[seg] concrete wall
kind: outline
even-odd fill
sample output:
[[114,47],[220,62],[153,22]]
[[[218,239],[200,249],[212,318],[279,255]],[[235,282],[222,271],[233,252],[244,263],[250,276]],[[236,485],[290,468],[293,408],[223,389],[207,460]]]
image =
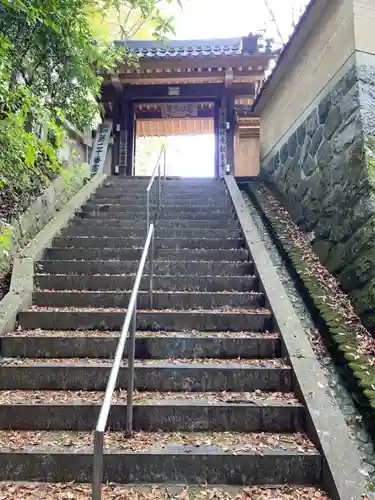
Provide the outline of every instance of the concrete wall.
[[375,331],[375,198],[375,36],[375,6],[373,0],[317,0],[311,6],[308,16],[301,25],[268,85],[268,89],[261,95],[255,110],[261,116],[261,175],[279,195],[301,229],[310,235],[314,249],[328,269],[338,277],[365,325]]
[[88,163],[93,143],[91,135],[88,131],[84,133],[77,131],[68,121],[64,124],[66,132],[65,136],[63,140],[63,145],[59,152],[59,160],[69,165],[76,163]]
[[260,156],[259,147],[260,146],[259,137],[240,137],[238,132],[235,137],[235,159],[234,174],[236,178],[239,177],[258,176],[260,167],[259,156]]
[[373,0],[353,0],[353,6],[355,26],[355,47],[357,51],[375,54],[375,38],[374,34],[375,16],[375,4]]
[[[319,11],[319,18],[317,22],[310,21],[306,22],[306,38],[301,45],[297,39],[298,49],[291,61],[285,60],[282,67],[288,70],[287,74],[270,90],[267,102],[258,107],[256,111],[261,112],[261,153],[262,159],[275,147],[291,127],[296,128],[306,112],[334,76],[353,53],[355,49],[353,8],[352,0],[331,0],[327,1],[317,0],[315,11]],[[311,12],[311,17],[315,13]]]

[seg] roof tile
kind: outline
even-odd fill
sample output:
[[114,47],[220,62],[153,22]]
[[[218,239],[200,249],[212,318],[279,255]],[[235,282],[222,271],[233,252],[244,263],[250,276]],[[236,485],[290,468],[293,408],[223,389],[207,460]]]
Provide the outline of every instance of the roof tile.
[[[165,42],[155,41],[118,41],[114,43],[118,46],[125,46],[133,53],[141,57],[151,59],[163,59],[180,57],[183,58],[193,58],[206,57],[212,55],[216,56],[221,55],[231,56],[232,55],[240,55],[244,53],[243,48],[243,38],[232,38],[228,39],[200,40],[169,40]],[[247,41],[253,39],[254,53],[257,53],[260,47],[257,42],[258,37],[252,35],[246,38]]]

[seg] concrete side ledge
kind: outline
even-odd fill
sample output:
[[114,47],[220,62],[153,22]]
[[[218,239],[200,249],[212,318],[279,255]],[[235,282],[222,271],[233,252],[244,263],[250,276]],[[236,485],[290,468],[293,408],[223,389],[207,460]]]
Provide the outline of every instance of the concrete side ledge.
[[74,216],[76,212],[89,198],[104,181],[105,175],[101,174],[94,177],[75,195],[70,199],[58,213],[29,243],[25,248],[21,250],[14,260],[10,286],[10,290],[0,302],[0,334],[7,333],[15,328],[17,316],[20,310],[28,307],[32,302],[33,283],[34,265],[37,260],[40,260],[45,249],[50,246],[54,237],[60,234],[61,230],[66,226],[68,221]]
[[334,500],[359,500],[366,491],[366,481],[360,470],[362,466],[361,459],[354,442],[350,439],[348,428],[340,410],[333,399],[328,395],[328,384],[291,302],[283,285],[279,278],[265,246],[261,239],[259,232],[246,206],[235,180],[233,176],[225,176],[225,182],[230,195],[242,229],[247,245],[256,269],[256,273],[268,301],[268,305],[272,311],[295,377],[296,390],[307,410],[309,417],[309,434],[323,455],[323,480],[330,497]]

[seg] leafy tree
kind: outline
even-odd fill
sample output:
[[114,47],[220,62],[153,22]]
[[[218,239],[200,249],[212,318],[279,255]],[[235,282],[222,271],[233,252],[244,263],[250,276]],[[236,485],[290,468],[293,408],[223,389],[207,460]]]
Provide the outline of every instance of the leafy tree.
[[[125,12],[129,22],[120,25],[123,37],[131,37],[144,26],[152,27],[153,36],[164,37],[173,31],[170,15],[166,17],[161,10],[179,0],[65,0],[0,0],[0,207],[14,206],[21,208],[26,205],[30,196],[37,194],[60,167],[55,154],[61,144],[63,120],[67,119],[77,128],[81,130],[90,125],[98,109],[97,98],[101,83],[98,68],[112,69],[119,59],[127,56],[101,37],[96,38],[95,17],[98,13],[106,13],[100,24],[105,27],[109,20],[107,13],[118,17]],[[48,121],[48,136],[40,133]]]

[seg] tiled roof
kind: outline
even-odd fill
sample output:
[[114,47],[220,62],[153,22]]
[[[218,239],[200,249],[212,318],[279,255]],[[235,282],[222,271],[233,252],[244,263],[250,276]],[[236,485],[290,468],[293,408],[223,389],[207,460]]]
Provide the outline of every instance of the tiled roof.
[[169,40],[165,42],[155,41],[116,41],[115,44],[119,46],[125,46],[133,53],[140,57],[149,59],[196,58],[215,56],[249,55],[257,53],[260,48],[258,45],[258,40],[256,36],[251,36],[240,38],[197,40]]

